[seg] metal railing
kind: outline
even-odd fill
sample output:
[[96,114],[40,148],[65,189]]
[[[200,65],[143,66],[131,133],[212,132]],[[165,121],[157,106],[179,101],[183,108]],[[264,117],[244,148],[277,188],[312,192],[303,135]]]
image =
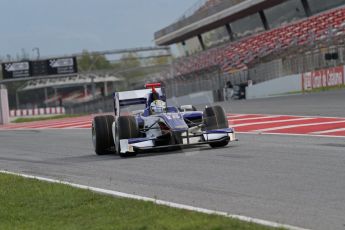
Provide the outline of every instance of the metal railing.
[[[320,48],[311,52],[306,53],[302,55],[297,55],[286,57],[283,61],[283,69],[285,70],[282,72],[286,75],[300,73],[309,72],[315,70],[323,69],[337,66],[345,64],[345,59],[344,61],[345,53],[345,44],[340,44],[342,45],[333,46],[326,48]],[[325,57],[326,53],[337,53],[339,58],[331,60],[326,60]]]
[[221,77],[221,73],[219,68],[213,67],[212,69],[208,69],[195,73],[164,81],[165,90],[168,98],[173,97],[177,97],[187,95],[193,92],[207,91],[214,90],[218,90],[224,84]]
[[[295,74],[303,73],[315,70],[328,68],[345,64],[345,38],[334,37],[334,40],[327,40],[316,44],[312,47],[293,47],[287,50],[281,51],[276,54],[269,55],[269,57],[264,58],[263,61],[252,64],[250,68],[231,73],[225,73],[221,72],[220,67],[214,67],[186,75],[168,79],[165,82],[167,95],[177,97],[190,94],[192,92],[198,92],[207,90],[218,91],[225,87],[227,81],[230,81],[234,85],[246,82],[251,79],[254,84],[280,77]],[[335,60],[325,60],[325,53],[337,53],[339,58]]]
[[284,75],[283,68],[283,64],[282,59],[278,59],[265,63],[260,63],[258,64],[254,67],[247,70],[245,71],[248,73],[247,78],[247,80],[251,80],[254,82],[252,83],[257,83],[270,80]]
[[106,97],[101,98],[94,100],[78,104],[73,104],[64,106],[65,108],[66,114],[82,114],[99,113],[112,112],[114,109],[113,102],[113,98],[112,96],[108,96]]

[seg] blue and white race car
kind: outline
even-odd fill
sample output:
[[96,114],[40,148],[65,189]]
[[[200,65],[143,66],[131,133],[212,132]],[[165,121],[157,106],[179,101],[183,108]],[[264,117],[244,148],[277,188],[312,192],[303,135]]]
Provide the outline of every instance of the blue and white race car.
[[[156,150],[165,150],[182,148],[207,144],[213,147],[223,147],[232,141],[236,141],[234,128],[229,128],[228,120],[222,107],[218,106],[213,106],[207,107],[202,111],[196,111],[195,107],[190,105],[185,105],[178,108],[171,106],[167,106],[164,91],[161,87],[160,83],[154,83],[150,84],[146,84],[146,89],[114,93],[114,106],[115,116],[111,115],[98,116],[93,119],[92,126],[92,140],[96,154],[101,155],[111,152],[116,152],[122,157],[133,156],[140,152]],[[141,104],[145,105],[145,110],[137,111],[124,115],[121,114],[121,108],[132,105],[138,105]]]

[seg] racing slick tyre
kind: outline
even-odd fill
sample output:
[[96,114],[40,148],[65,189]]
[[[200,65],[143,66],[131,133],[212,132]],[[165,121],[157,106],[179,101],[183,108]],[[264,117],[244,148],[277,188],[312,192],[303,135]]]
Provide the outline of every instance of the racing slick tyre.
[[[218,129],[227,128],[229,127],[227,118],[225,113],[222,107],[217,105],[205,108],[203,115],[203,118],[205,126],[205,130],[211,130]],[[229,140],[218,141],[220,142],[209,143],[212,148],[218,147],[222,147],[226,146],[229,142]]]
[[122,157],[127,157],[134,156],[137,154],[135,153],[121,153],[120,148],[120,140],[123,139],[137,138],[140,134],[138,125],[135,117],[133,116],[119,116],[117,120],[115,127],[115,144],[116,152]]
[[114,121],[114,117],[110,115],[105,115],[107,116],[98,116],[93,119],[92,126],[92,139],[95,151],[97,155],[102,155],[111,153],[110,149],[115,146],[114,145],[112,130],[112,125]]

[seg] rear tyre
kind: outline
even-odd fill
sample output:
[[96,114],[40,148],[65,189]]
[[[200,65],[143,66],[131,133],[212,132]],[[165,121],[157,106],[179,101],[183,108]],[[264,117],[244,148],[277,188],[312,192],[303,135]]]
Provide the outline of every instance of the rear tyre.
[[93,119],[92,126],[92,139],[96,155],[102,155],[111,153],[111,148],[115,147],[114,146],[113,136],[112,131],[112,125],[114,121],[114,117],[110,115],[105,115],[107,116],[98,116]]
[[138,138],[140,134],[138,125],[135,117],[133,116],[119,116],[117,120],[115,127],[115,143],[116,152],[122,157],[127,157],[134,156],[136,155],[135,151],[134,153],[121,153],[120,150],[120,141],[121,139],[125,139]]
[[[229,127],[228,121],[225,113],[222,107],[217,105],[205,108],[203,115],[203,118],[205,126],[205,130],[211,130],[227,128]],[[226,146],[229,142],[229,140],[224,140],[218,142],[210,143],[210,146],[213,148]]]

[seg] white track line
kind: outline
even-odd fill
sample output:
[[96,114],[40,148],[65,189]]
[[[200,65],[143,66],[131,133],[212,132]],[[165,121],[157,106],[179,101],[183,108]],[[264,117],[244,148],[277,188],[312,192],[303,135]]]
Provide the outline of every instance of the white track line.
[[238,127],[254,125],[267,124],[283,122],[299,121],[308,120],[315,119],[313,118],[296,118],[294,119],[287,119],[281,120],[267,121],[259,122],[247,123],[232,125],[232,127]]
[[[345,121],[345,117],[339,117],[325,116],[321,116],[305,115],[297,115],[281,114],[240,114],[243,115],[248,116],[248,115],[265,116],[286,116],[299,117],[303,117],[320,118],[327,118],[344,119]],[[235,115],[237,114],[232,114]]]
[[[70,130],[84,130],[88,128],[84,128],[76,127],[77,128],[71,127],[67,127],[65,128],[39,128],[41,129],[35,128],[26,128],[10,129],[1,129],[0,127],[0,131],[11,131],[9,132],[14,131],[12,132],[17,131],[39,131],[46,130],[53,131]],[[90,127],[91,129],[91,126]]]
[[335,133],[333,132],[345,131],[345,128],[337,128],[339,129],[335,129],[320,131],[310,133],[312,134],[316,134],[314,135],[320,134]]
[[92,124],[90,121],[88,124],[74,126],[70,126],[62,128],[60,129],[70,129],[85,128],[83,129],[87,128],[91,128]]
[[280,228],[284,228],[292,230],[307,230],[307,229],[289,225],[282,224],[265,220],[239,215],[230,214],[225,212],[201,208],[188,205],[180,204],[162,200],[159,200],[152,198],[126,193],[88,186],[57,180],[43,177],[35,176],[24,174],[11,172],[3,170],[0,170],[0,173],[2,173],[19,176],[26,178],[35,179],[42,181],[53,183],[57,183],[71,186],[77,188],[84,189],[99,193],[120,197],[152,202],[156,204],[181,209],[187,210],[194,211],[207,214],[214,214],[232,218],[247,222],[250,222],[271,227]]
[[[273,118],[282,117],[280,116],[261,116],[263,117],[258,117],[246,118],[234,119],[231,121],[237,121],[235,122],[240,121],[254,120],[259,119],[266,119]],[[290,118],[294,118],[293,116]],[[231,120],[231,119],[232,118],[228,119]]]
[[259,135],[268,135],[285,136],[290,136],[307,137],[314,137],[331,138],[338,138],[345,139],[345,136],[328,135],[324,135],[306,134],[302,134],[284,133],[267,133],[249,132],[235,132],[238,134]]
[[237,118],[241,117],[248,116],[247,114],[243,114],[229,115],[228,113],[227,117],[230,118]]
[[43,127],[37,128],[40,129],[55,128],[61,128],[70,127],[84,125],[91,125],[91,121],[83,121],[79,122],[75,122],[65,123],[57,125],[48,125]]
[[283,129],[294,128],[303,127],[319,125],[336,124],[341,123],[345,123],[345,120],[341,120],[343,121],[337,121],[325,122],[313,123],[305,124],[293,125],[283,126],[271,128],[264,129],[258,130],[254,130],[252,131],[259,132],[265,132],[277,130]]

